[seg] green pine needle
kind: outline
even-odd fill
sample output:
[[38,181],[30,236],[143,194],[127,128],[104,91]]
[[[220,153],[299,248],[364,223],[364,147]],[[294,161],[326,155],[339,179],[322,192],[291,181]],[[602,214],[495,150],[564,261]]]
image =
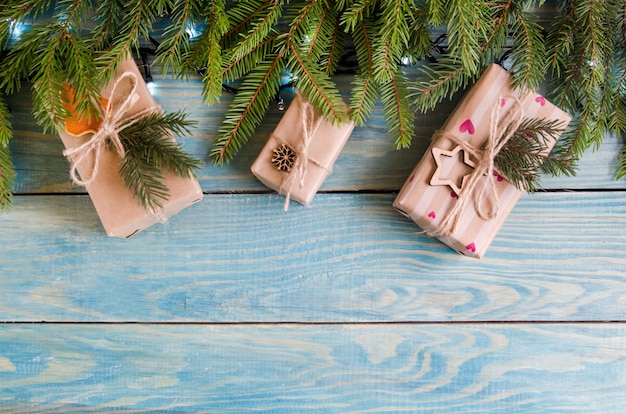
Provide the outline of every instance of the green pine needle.
[[211,150],[211,155],[215,163],[219,165],[230,161],[253,133],[255,128],[260,124],[272,100],[280,87],[280,81],[285,67],[281,55],[277,54],[269,59],[258,64],[254,71],[247,75],[225,116],[224,120],[218,131],[218,135]]
[[1,96],[0,97],[0,210],[7,211],[11,205],[12,199],[12,188],[13,180],[15,175],[13,165],[10,154],[9,146],[9,142],[12,136],[8,109]]
[[398,71],[390,82],[380,86],[381,98],[383,105],[383,109],[388,127],[390,138],[395,141],[397,148],[408,148],[412,140],[414,133],[414,112],[407,106],[406,92],[407,79]]
[[513,134],[502,149],[497,155],[495,162],[500,173],[519,189],[529,192],[534,192],[538,187],[540,179],[539,173],[554,175],[565,175],[570,176],[575,174],[575,159],[570,153],[560,153],[558,149],[550,152],[547,143],[556,141],[564,130],[564,126],[561,121],[540,119],[533,118],[524,120]]
[[186,120],[183,112],[177,112],[168,114],[154,113],[142,118],[136,123],[125,128],[119,133],[120,139],[126,153],[120,168],[120,173],[127,187],[132,191],[140,206],[155,211],[161,210],[163,206],[162,201],[167,199],[169,195],[168,188],[163,182],[163,171],[185,178],[195,177],[195,170],[200,166],[200,161],[186,154],[172,137],[172,135],[185,135],[189,133],[193,122]]

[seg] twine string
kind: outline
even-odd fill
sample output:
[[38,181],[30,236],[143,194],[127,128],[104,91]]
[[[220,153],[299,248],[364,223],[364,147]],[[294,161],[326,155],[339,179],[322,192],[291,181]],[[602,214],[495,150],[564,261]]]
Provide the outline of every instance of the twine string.
[[[323,118],[315,116],[315,109],[307,100],[301,99],[300,121],[302,125],[303,135],[299,148],[296,147],[297,157],[292,170],[287,178],[280,187],[280,193],[285,195],[284,211],[288,211],[291,194],[296,184],[301,188],[303,188],[308,164],[312,163],[325,169],[329,170],[329,168],[311,157],[309,154],[309,147],[312,141],[313,137]],[[279,142],[284,143],[281,139],[277,137]]]
[[446,237],[454,233],[464,211],[472,203],[477,214],[481,219],[488,220],[497,216],[499,211],[499,199],[494,178],[494,165],[496,156],[513,135],[523,120],[524,111],[522,102],[525,96],[520,98],[512,97],[513,107],[502,117],[501,99],[496,100],[491,112],[489,134],[483,145],[477,148],[450,131],[438,131],[433,135],[433,140],[448,139],[472,156],[476,162],[476,167],[465,182],[459,193],[455,204],[435,229],[425,231],[429,236],[438,237]]
[[[142,118],[159,109],[153,105],[127,117],[128,110],[139,101],[139,94],[136,93],[138,81],[135,73],[128,71],[122,74],[115,82],[112,88],[110,97],[103,111],[103,117],[98,131],[92,135],[90,139],[77,147],[66,149],[63,153],[70,162],[70,175],[73,182],[78,185],[87,186],[95,179],[99,168],[100,156],[101,151],[106,148],[108,142],[111,142],[115,150],[120,157],[124,159],[125,151],[119,135],[121,131],[136,123]],[[90,169],[79,174],[77,167],[90,158],[94,158]],[[121,94],[122,81],[130,80],[131,89],[126,95]],[[117,95],[121,95],[120,103],[114,106]]]

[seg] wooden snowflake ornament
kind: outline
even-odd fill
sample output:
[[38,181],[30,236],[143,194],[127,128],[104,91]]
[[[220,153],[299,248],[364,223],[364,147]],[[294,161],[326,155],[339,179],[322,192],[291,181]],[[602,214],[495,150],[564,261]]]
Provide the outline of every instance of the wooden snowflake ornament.
[[285,144],[281,144],[281,145],[274,149],[273,150],[273,157],[271,161],[276,167],[280,171],[289,173],[295,164],[298,156],[294,149],[289,146]]

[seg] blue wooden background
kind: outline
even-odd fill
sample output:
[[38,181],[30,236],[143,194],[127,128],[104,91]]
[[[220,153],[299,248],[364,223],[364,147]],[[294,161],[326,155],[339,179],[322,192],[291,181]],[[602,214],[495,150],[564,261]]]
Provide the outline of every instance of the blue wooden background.
[[[609,136],[598,150],[584,155],[576,178],[544,178],[542,192],[523,196],[482,260],[466,258],[420,233],[418,228],[390,207],[396,193],[424,152],[433,131],[443,123],[454,103],[443,104],[433,113],[416,116],[416,138],[411,149],[398,151],[388,139],[380,107],[365,127],[357,127],[320,192],[308,208],[294,203],[283,213],[283,198],[270,192],[249,173],[250,166],[282,115],[274,105],[252,139],[230,166],[214,167],[208,159],[209,149],[231,96],[210,107],[202,103],[198,78],[185,83],[162,76],[153,68],[156,80],[151,87],[156,100],[167,111],[185,108],[198,123],[193,136],[179,140],[185,149],[206,162],[198,177],[206,196],[202,202],[128,240],[106,238],[85,190],[71,184],[59,137],[45,134],[32,121],[28,89],[10,98],[15,136],[10,144],[17,172],[14,207],[0,218],[0,410],[8,412],[289,412],[620,413],[626,404],[626,183],[612,178],[620,142]],[[341,90],[349,89],[349,78],[336,78]]]

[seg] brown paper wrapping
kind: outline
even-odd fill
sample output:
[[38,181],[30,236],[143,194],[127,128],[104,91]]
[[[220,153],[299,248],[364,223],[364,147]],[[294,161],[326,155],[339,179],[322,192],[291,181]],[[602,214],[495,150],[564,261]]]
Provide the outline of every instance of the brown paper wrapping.
[[[311,132],[311,143],[308,149],[308,161],[305,166],[302,182],[298,179],[290,178],[290,174],[296,174],[295,169],[289,172],[279,171],[272,161],[274,155],[273,150],[281,145],[286,144],[300,154],[303,145],[304,127],[302,120],[302,113],[305,103],[304,99],[298,93],[295,98],[251,167],[252,173],[265,185],[283,195],[289,194],[290,198],[306,206],[310,203],[331,170],[333,165],[348,139],[354,127],[354,123],[350,122],[339,125],[334,125],[322,119],[315,130]],[[319,113],[315,112],[316,120],[320,117]]]
[[[99,164],[92,181],[85,186],[107,235],[111,237],[127,238],[157,222],[163,222],[167,218],[176,214],[191,204],[200,201],[204,195],[196,179],[179,177],[168,173],[164,174],[164,184],[169,188],[169,200],[162,200],[163,210],[156,214],[140,206],[137,200],[126,186],[119,172],[121,157],[116,153],[109,151],[100,151],[99,156]],[[139,101],[126,113],[133,114],[156,104],[153,98],[149,92],[135,63],[132,59],[127,59],[120,64],[117,75],[102,91],[102,96],[108,99],[116,77],[127,71],[133,72],[139,81],[136,92],[139,96]],[[60,125],[57,129],[64,144],[67,149],[75,148],[88,140],[92,134],[85,134],[79,137],[72,136],[65,131],[64,125]],[[77,164],[77,169],[81,177],[89,176],[93,167],[93,157]]]
[[[465,140],[475,148],[479,148],[486,140],[489,135],[492,111],[496,103],[502,107],[501,114],[508,112],[513,105],[514,97],[520,99],[522,103],[524,118],[540,118],[561,120],[565,126],[570,122],[571,117],[538,94],[532,93],[521,96],[518,91],[512,89],[508,72],[497,65],[491,65],[473,87],[465,96],[444,124],[441,130],[454,134],[461,140]],[[464,150],[456,154],[459,158],[440,157],[439,170],[435,157],[442,151],[453,151],[458,145],[451,140],[442,136],[433,142],[400,191],[393,204],[397,210],[412,220],[425,231],[434,231],[459,198],[456,193],[449,184],[462,185],[462,177],[471,172],[471,168],[465,166],[460,157]],[[487,220],[480,218],[472,202],[461,213],[459,222],[454,232],[447,236],[438,236],[439,240],[464,255],[481,258],[484,254],[505,220],[523,192],[495,172],[492,178],[499,201],[499,210],[496,216]],[[550,149],[554,146],[555,141],[547,142]],[[435,174],[434,181],[431,186],[431,180]]]

